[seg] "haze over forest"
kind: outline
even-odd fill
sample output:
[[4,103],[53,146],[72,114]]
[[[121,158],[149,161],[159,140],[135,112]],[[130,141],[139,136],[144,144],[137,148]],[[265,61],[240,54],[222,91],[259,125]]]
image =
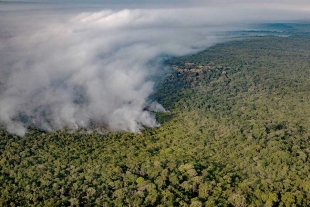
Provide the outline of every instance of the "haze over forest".
[[246,0],[167,0],[130,0],[108,1],[58,0],[0,1],[0,206],[110,206],[115,207],[130,206],[237,207],[289,207],[310,206],[310,27],[310,5],[308,1],[296,0]]
[[[69,1],[65,3],[58,1],[28,1],[10,2],[2,1],[0,11],[0,55],[0,82],[0,121],[8,131],[23,136],[30,125],[49,131],[68,129],[72,130],[81,127],[100,130],[103,126],[112,130],[138,132],[144,127],[156,127],[160,125],[156,120],[152,112],[162,112],[166,110],[159,104],[148,98],[154,91],[155,78],[163,75],[163,60],[168,57],[195,53],[218,43],[231,39],[227,32],[256,28],[254,24],[262,23],[307,20],[309,16],[309,7],[306,1],[258,1],[168,1],[154,2],[130,1],[106,2],[94,1],[87,3],[80,1]],[[147,106],[150,110],[144,110]]]

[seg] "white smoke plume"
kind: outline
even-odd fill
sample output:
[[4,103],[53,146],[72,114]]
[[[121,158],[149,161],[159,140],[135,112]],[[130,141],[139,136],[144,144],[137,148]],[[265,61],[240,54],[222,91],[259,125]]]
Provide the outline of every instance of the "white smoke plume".
[[[6,9],[1,9],[0,18],[0,122],[6,127],[8,131],[22,136],[27,132],[26,128],[31,124],[48,131],[67,129],[75,129],[79,127],[90,127],[95,124],[104,125],[113,130],[138,132],[144,127],[155,127],[159,126],[153,114],[145,109],[146,104],[150,110],[159,111],[166,111],[158,102],[149,102],[148,97],[153,91],[154,83],[151,78],[160,71],[160,58],[164,55],[178,56],[195,52],[221,41],[217,34],[221,32],[239,29],[242,24],[254,22],[301,19],[308,15],[308,10],[285,7],[280,9],[274,8],[267,9],[254,7],[251,3],[246,7],[238,5],[223,5],[198,8],[163,8],[123,9],[103,10],[94,12],[92,7],[89,12],[79,12],[70,10],[70,12],[56,10],[56,8],[46,9],[37,14],[27,6],[27,10],[14,10],[14,5],[6,5]],[[57,18],[52,15],[57,14]]]

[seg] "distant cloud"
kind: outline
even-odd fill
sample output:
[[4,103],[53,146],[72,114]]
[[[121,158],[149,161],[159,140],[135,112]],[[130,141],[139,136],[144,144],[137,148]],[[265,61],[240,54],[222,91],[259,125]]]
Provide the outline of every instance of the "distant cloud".
[[[150,127],[155,127],[159,126],[152,112],[144,110],[147,105],[150,110],[159,111],[165,110],[158,102],[149,102],[148,98],[153,91],[154,83],[152,79],[160,70],[160,56],[165,55],[179,56],[195,52],[222,41],[218,33],[234,30],[253,22],[291,20],[309,17],[308,13],[301,10],[255,7],[250,4],[243,5],[239,4],[228,5],[214,4],[200,8],[178,8],[170,7],[162,9],[149,8],[135,9],[123,9],[123,6],[112,10],[106,9],[98,11],[90,5],[83,6],[78,8],[60,10],[61,6],[49,5],[19,5],[19,13],[14,9],[17,5],[11,4],[5,6],[5,12],[0,14],[0,63],[0,122],[5,125],[10,132],[22,135],[26,132],[27,125],[31,124],[48,131],[67,129],[74,129],[78,127],[88,127],[103,124],[114,130],[138,132],[145,126]],[[32,12],[35,8],[39,12]]]

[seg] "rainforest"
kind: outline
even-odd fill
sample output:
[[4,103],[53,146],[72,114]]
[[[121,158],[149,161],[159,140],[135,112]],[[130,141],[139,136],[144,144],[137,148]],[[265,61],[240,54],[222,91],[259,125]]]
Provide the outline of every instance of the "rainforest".
[[163,78],[159,79],[155,91],[150,98],[165,107],[165,112],[155,112],[156,119],[162,126],[153,128],[145,127],[138,133],[112,131],[105,129],[101,132],[84,130],[83,126],[74,131],[61,130],[49,132],[28,125],[28,132],[22,137],[8,132],[4,126],[0,130],[0,206],[159,206],[188,206],[192,207],[209,206],[235,206],[239,207],[252,206],[310,206],[310,179],[309,175],[310,133],[310,25],[306,23],[268,25],[278,30],[285,30],[281,35],[270,33],[264,35],[256,34],[218,44],[198,53],[179,57],[170,57],[164,60],[165,68]]

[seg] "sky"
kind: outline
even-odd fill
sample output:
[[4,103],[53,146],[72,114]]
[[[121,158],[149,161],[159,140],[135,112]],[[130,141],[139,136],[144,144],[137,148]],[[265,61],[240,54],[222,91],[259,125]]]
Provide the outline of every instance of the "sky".
[[[0,2],[0,122],[10,132],[22,136],[26,133],[30,124],[47,131],[66,130],[74,130],[80,127],[94,129],[104,126],[114,131],[126,131],[138,133],[145,127],[160,127],[153,112],[165,112],[164,106],[148,98],[154,91],[155,77],[163,76],[163,57],[192,54],[224,41],[229,37],[221,35],[227,32],[251,28],[258,23],[277,22],[306,21],[310,19],[309,3],[305,1],[250,1],[178,1],[174,0],[166,1],[93,1],[87,2],[71,0],[64,3],[60,1],[36,1]],[[150,110],[146,111],[147,106]]]

